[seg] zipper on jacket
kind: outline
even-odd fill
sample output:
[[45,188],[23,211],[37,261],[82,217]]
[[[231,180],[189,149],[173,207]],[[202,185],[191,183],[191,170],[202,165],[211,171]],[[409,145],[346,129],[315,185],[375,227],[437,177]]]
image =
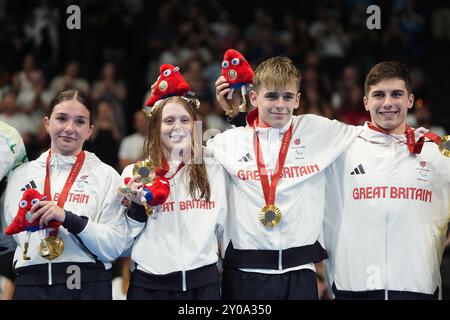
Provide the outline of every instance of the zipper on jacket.
[[[183,257],[183,247],[182,238],[181,225],[181,221],[180,210],[178,210],[177,215],[178,228],[179,244],[180,250],[180,254],[182,269],[182,291],[185,292],[187,287],[186,282],[186,274]],[[177,194],[175,198],[175,199],[179,200]],[[175,184],[175,179],[173,179],[173,184]],[[179,205],[179,201],[178,202],[178,207]]]
[[[388,208],[385,219],[385,278],[384,276],[385,287],[384,291],[385,295],[385,300],[389,300],[388,275],[388,241],[389,215],[391,211],[391,199],[389,199],[388,203]],[[389,144],[388,149],[390,153],[393,148],[393,153],[391,156],[391,162],[389,169],[389,173],[388,177],[389,181],[388,185],[390,189],[392,186],[391,182],[392,170],[392,163],[394,163],[396,148],[395,142],[393,142],[393,138],[390,134],[388,137],[389,141]]]
[[182,291],[186,291],[186,271],[184,270],[182,270]]
[[51,263],[52,265],[51,261],[49,261],[48,266],[48,285],[52,285],[52,267]]
[[283,269],[282,264],[282,250],[280,250],[282,249],[278,250],[278,256],[279,254],[278,263],[278,269],[281,270]]

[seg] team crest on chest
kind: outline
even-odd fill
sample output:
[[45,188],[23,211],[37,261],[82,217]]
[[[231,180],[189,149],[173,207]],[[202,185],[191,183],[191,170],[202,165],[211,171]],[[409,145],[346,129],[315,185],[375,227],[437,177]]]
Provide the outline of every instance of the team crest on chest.
[[293,138],[290,147],[291,151],[295,152],[294,153],[294,157],[296,160],[300,160],[305,158],[305,145],[301,143],[304,142],[299,138]]
[[417,175],[416,179],[424,182],[428,182],[429,178],[431,174],[431,171],[429,167],[428,162],[423,160],[418,160],[420,161],[417,161],[416,167],[415,167]]
[[79,193],[83,193],[88,184],[87,177],[88,179],[88,175],[83,175],[78,179],[76,180],[73,187],[73,191]]

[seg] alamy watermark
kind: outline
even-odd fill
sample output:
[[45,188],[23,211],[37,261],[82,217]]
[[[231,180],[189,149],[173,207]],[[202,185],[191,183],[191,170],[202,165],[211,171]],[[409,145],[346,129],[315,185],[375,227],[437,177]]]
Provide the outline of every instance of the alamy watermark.
[[367,18],[366,25],[369,30],[377,29],[381,29],[381,10],[379,6],[375,5],[371,5],[367,7],[366,12],[366,13],[371,15]]
[[75,289],[80,290],[81,288],[81,270],[79,266],[75,265],[71,265],[67,267],[66,273],[69,275],[66,281],[66,285],[69,290],[71,290]]
[[75,29],[80,30],[81,28],[81,10],[79,6],[75,5],[71,5],[67,7],[66,12],[66,13],[71,15],[66,19],[66,26],[69,30],[73,30]]

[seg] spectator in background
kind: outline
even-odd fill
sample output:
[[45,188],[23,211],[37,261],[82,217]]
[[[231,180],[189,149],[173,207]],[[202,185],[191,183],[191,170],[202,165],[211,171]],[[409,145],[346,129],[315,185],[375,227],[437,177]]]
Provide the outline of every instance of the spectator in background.
[[13,91],[17,94],[24,93],[29,93],[33,91],[33,87],[31,79],[33,73],[39,70],[36,68],[34,55],[31,52],[25,55],[23,60],[22,69],[14,74],[12,78],[12,87]]
[[337,110],[336,115],[336,119],[350,125],[363,125],[365,122],[370,120],[370,117],[367,112],[364,111],[362,102],[363,94],[363,90],[357,85],[355,85],[347,91],[344,92],[344,98],[341,107]]
[[149,124],[148,118],[142,110],[137,110],[134,115],[134,127],[136,132],[124,138],[121,142],[118,155],[120,172],[128,165],[134,163],[139,160],[143,158],[143,149],[146,136]]
[[326,117],[333,120],[334,116],[333,110],[329,103],[318,91],[315,87],[309,86],[304,89],[304,96],[302,96],[301,104],[301,108],[298,108],[294,114],[296,115],[305,114],[313,114]]
[[125,83],[121,80],[117,80],[116,68],[115,64],[111,62],[107,62],[102,66],[100,79],[97,79],[93,84],[91,92],[91,97],[96,104],[101,100],[106,100],[110,102],[114,109],[115,117],[118,122],[121,131],[126,133],[126,121],[123,108],[125,102],[127,98],[127,89]]
[[30,42],[34,52],[38,53],[38,58],[50,62],[52,67],[57,65],[59,54],[59,30],[58,26],[60,18],[60,13],[58,9],[51,6],[49,0],[41,0],[39,5],[34,8],[31,15],[27,17],[28,19],[24,26],[24,30],[25,38]]
[[79,69],[80,67],[79,62],[74,60],[69,62],[66,66],[64,74],[58,76],[53,79],[50,84],[50,89],[54,95],[59,92],[71,89],[81,91],[83,94],[88,95],[90,87],[88,81],[83,78],[79,77]]
[[45,80],[42,71],[33,71],[30,76],[30,80],[32,87],[32,91],[25,91],[21,90],[17,97],[16,103],[19,110],[20,110],[28,115],[33,124],[33,128],[36,129],[41,125],[42,119],[48,111],[48,107],[50,103],[53,98],[53,94],[49,90],[45,90]]
[[89,140],[86,144],[86,150],[91,151],[96,153],[100,160],[118,170],[118,154],[120,142],[122,138],[122,134],[118,126],[115,116],[113,106],[107,101],[104,100],[97,103],[95,125],[96,123],[96,129]]
[[21,135],[26,146],[28,145],[31,139],[31,135],[36,131],[28,115],[24,113],[19,111],[16,105],[16,95],[12,92],[7,92],[3,97],[0,104],[0,120],[4,122],[18,130]]
[[11,90],[11,88],[8,82],[8,74],[5,69],[0,64],[0,102],[2,99],[4,94],[5,94]]
[[423,127],[428,129],[432,131],[441,136],[444,136],[446,133],[444,128],[440,126],[433,125],[432,120],[432,115],[430,107],[428,105],[424,104],[423,100],[419,99],[421,100],[416,101],[414,114],[408,119],[411,119],[411,125],[415,127]]

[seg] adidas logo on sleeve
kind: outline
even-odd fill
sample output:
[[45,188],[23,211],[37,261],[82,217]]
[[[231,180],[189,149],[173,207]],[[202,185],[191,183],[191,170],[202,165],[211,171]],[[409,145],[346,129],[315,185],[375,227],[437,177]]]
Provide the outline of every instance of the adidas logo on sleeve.
[[25,190],[33,188],[34,189],[38,188],[37,187],[34,181],[35,180],[31,180],[28,185],[27,183],[22,189],[21,187],[21,191],[25,191]]
[[352,175],[356,175],[365,174],[365,171],[362,165],[363,164],[359,164],[350,174]]
[[248,162],[253,160],[253,158],[250,153],[247,153],[247,154],[238,160],[238,162]]

